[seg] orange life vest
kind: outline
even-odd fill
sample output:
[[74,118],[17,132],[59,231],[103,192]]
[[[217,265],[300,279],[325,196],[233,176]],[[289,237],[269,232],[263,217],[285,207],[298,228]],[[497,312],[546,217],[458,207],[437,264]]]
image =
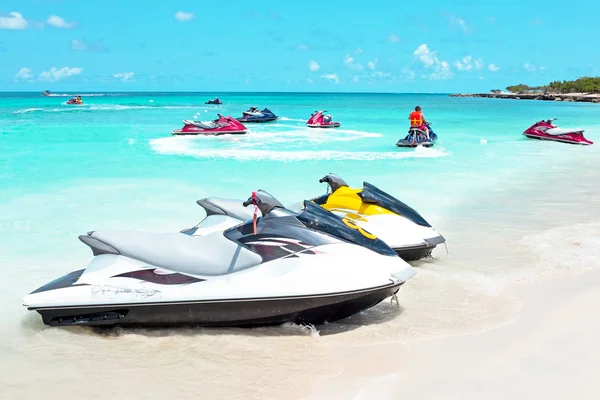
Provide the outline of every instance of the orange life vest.
[[422,113],[419,111],[415,111],[411,112],[409,117],[411,126],[420,126],[423,124]]

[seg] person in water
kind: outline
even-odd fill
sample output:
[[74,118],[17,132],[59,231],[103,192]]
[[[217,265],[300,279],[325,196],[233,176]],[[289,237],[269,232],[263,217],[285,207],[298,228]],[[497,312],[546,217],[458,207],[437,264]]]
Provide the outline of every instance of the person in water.
[[416,106],[414,111],[410,113],[409,118],[411,128],[416,128],[422,130],[426,135],[427,140],[429,140],[429,131],[427,127],[428,122],[425,118],[421,110],[421,106]]

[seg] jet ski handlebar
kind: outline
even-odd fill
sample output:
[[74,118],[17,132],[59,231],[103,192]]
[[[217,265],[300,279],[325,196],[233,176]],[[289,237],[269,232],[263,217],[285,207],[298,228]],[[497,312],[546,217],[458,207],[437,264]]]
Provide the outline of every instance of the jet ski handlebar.
[[280,202],[267,192],[261,189],[254,193],[244,202],[243,201],[243,206],[246,207],[252,204],[257,206],[261,212],[263,216],[266,216],[269,212],[275,208],[286,208]]
[[336,175],[332,173],[329,173],[329,174],[319,180],[319,183],[328,183],[332,191],[333,192],[334,192],[340,187],[345,186],[347,187],[348,185],[343,179]]

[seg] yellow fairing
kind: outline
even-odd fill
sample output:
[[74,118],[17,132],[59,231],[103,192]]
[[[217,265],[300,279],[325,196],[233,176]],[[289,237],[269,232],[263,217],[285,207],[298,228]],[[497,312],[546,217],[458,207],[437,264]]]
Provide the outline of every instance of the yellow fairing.
[[[383,214],[396,214],[388,210],[377,205],[363,203],[358,194],[363,189],[353,189],[348,187],[342,186],[329,196],[326,203],[321,206],[330,211],[339,211],[346,212],[346,218],[357,221],[365,220],[360,215],[370,216],[368,215]],[[348,210],[355,211],[356,213],[348,213]]]

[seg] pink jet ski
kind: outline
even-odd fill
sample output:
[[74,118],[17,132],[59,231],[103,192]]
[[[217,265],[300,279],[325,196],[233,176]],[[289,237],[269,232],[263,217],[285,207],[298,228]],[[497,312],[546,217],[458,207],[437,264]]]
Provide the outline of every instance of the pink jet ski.
[[340,126],[341,124],[338,122],[333,121],[333,116],[324,114],[328,111],[315,111],[307,122],[307,126],[311,128],[335,128]]
[[225,117],[219,114],[218,115],[218,119],[211,121],[203,121],[183,120],[184,126],[183,128],[172,131],[172,135],[213,135],[236,134],[243,134],[247,133],[247,128],[240,122],[230,116]]
[[559,128],[552,124],[552,121],[556,120],[556,117],[545,121],[544,120],[537,122],[522,133],[527,137],[534,139],[546,140],[583,145],[590,145],[594,143],[583,136],[584,129],[571,129]]

